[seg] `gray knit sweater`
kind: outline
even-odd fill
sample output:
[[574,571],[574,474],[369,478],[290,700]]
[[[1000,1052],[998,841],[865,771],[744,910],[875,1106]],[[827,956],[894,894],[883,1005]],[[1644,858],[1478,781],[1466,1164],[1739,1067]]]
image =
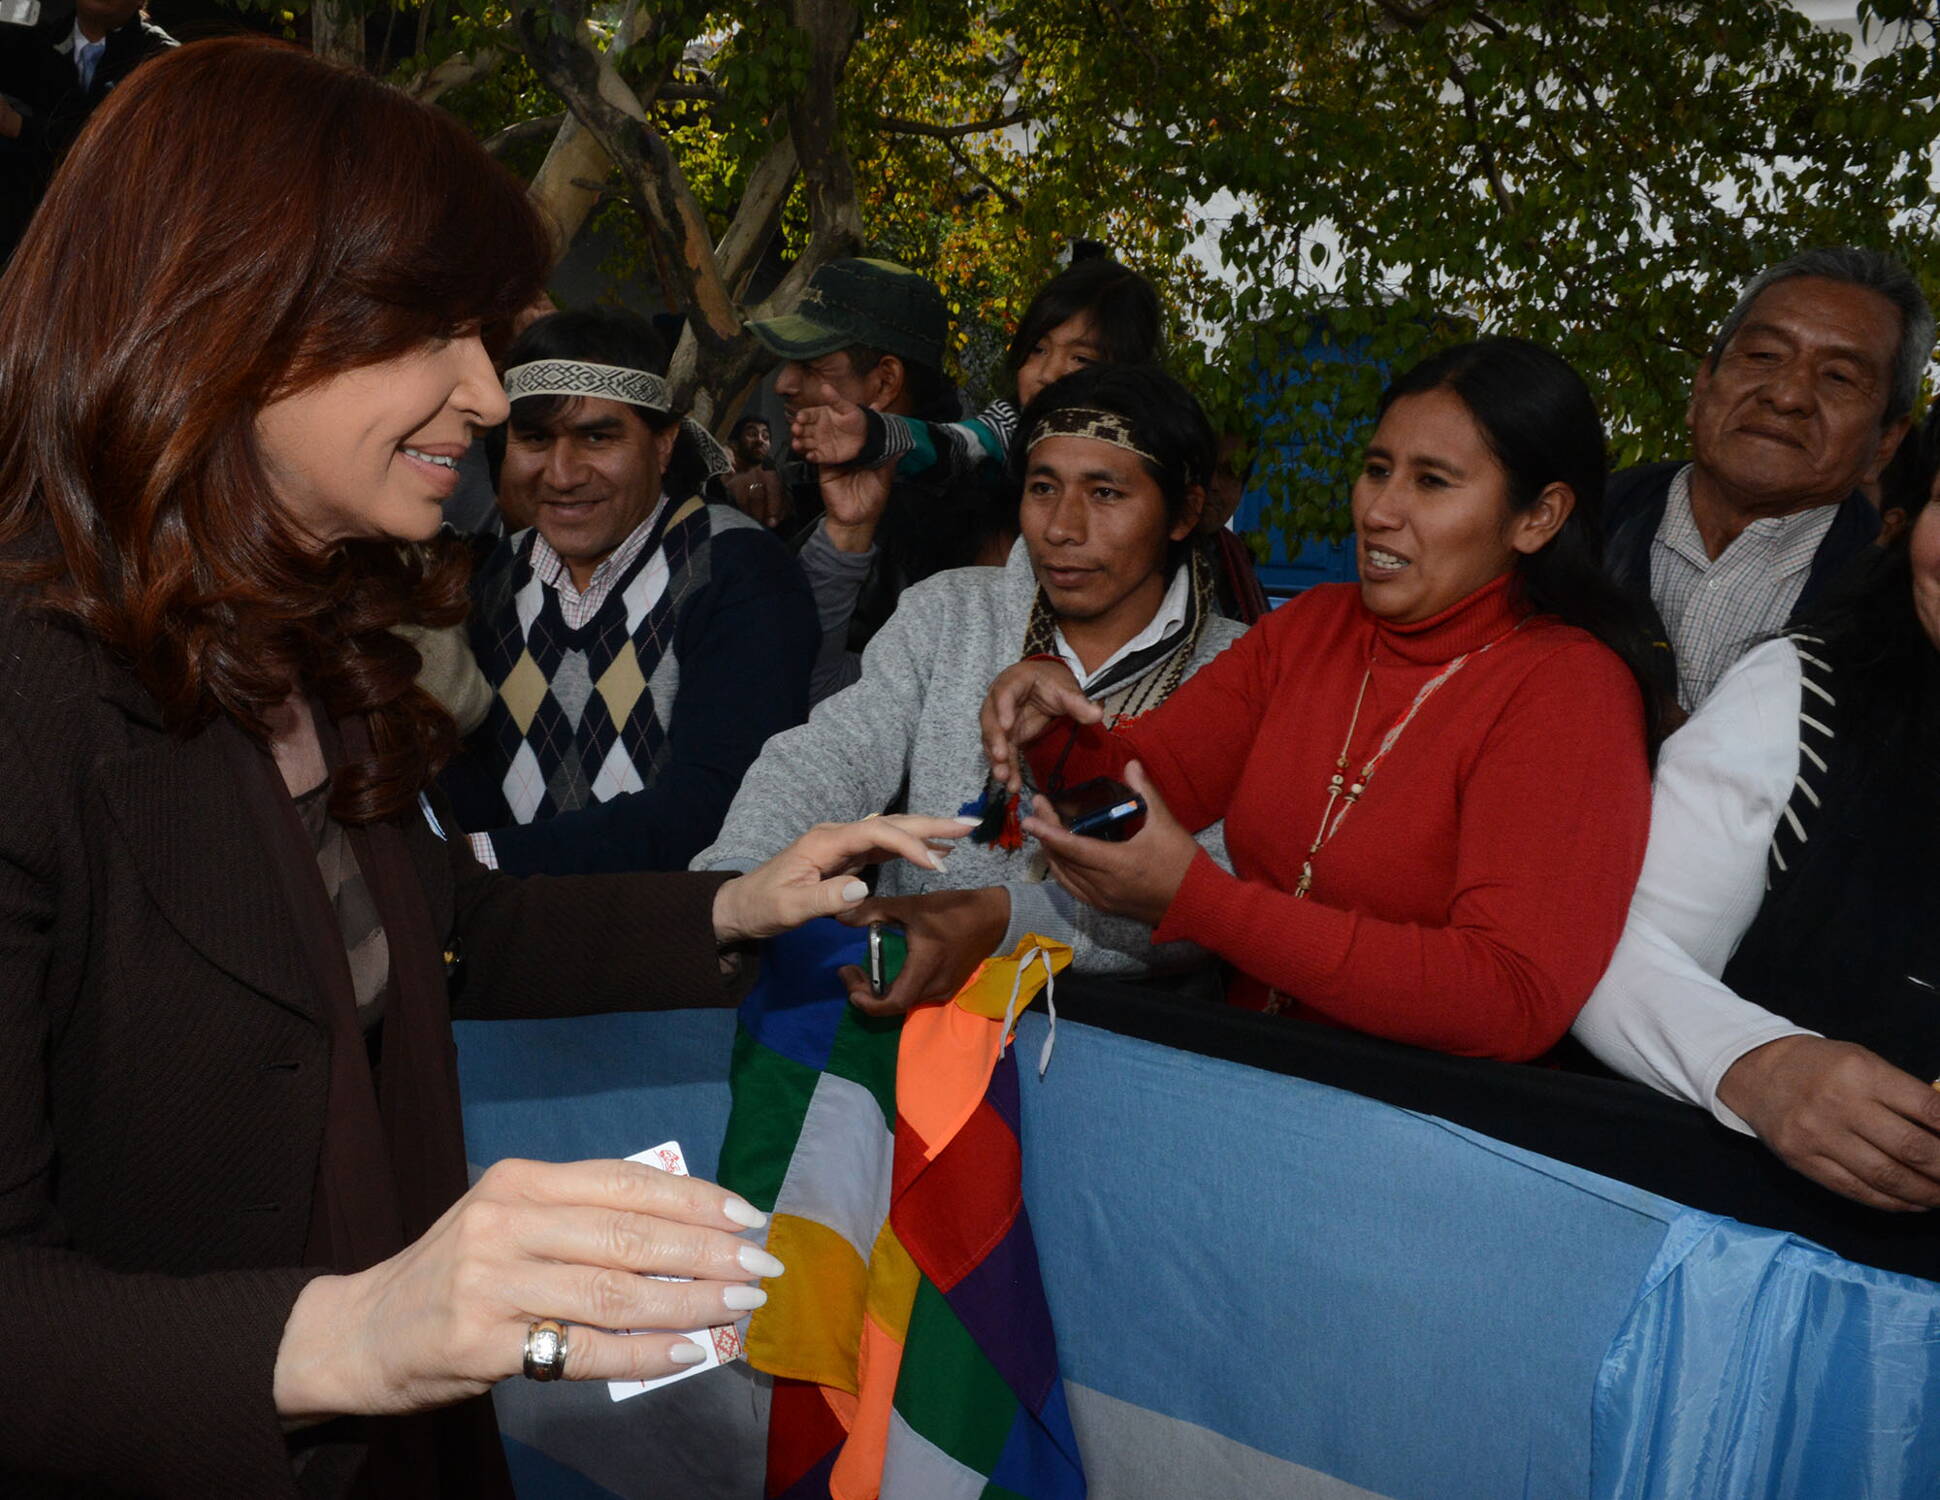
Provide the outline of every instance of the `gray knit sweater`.
[[[980,743],[979,710],[992,678],[1020,658],[1037,584],[1021,540],[1003,568],[975,567],[943,572],[911,587],[864,652],[860,680],[816,706],[806,723],[772,737],[744,779],[717,841],[693,860],[693,870],[749,870],[818,822],[856,820],[886,808],[906,783],[909,811],[949,817],[981,794],[988,771]],[[1073,946],[1075,967],[1087,972],[1123,974],[1183,966],[1202,956],[1189,944],[1152,945],[1147,925],[1085,907],[1049,879],[1030,879],[1036,841],[1015,852],[962,841],[939,874],[899,860],[884,867],[878,894],[896,896],[1003,885],[1010,893],[1012,923],[999,951],[1007,952],[1029,931]],[[1242,633],[1244,627],[1216,615],[1205,620],[1189,671],[1196,671]],[[1226,866],[1222,824],[1197,835],[1202,848]]]

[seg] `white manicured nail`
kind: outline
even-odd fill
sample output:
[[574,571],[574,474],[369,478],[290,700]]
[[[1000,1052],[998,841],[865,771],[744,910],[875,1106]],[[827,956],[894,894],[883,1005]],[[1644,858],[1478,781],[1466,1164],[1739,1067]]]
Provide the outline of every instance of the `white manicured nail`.
[[759,1308],[768,1300],[768,1294],[761,1288],[735,1284],[724,1288],[722,1298],[725,1308],[736,1311],[744,1311]]
[[767,1223],[767,1215],[739,1197],[729,1196],[722,1205],[723,1215],[736,1223],[749,1228],[759,1228]]
[[954,821],[961,825],[973,827],[981,823],[983,818],[979,815],[956,815]]
[[683,1339],[667,1351],[669,1360],[678,1365],[691,1365],[700,1363],[706,1358],[705,1351],[690,1341]]
[[929,862],[934,870],[941,872],[947,869],[946,856],[932,852],[929,857]]
[[743,1244],[737,1252],[738,1263],[750,1273],[764,1278],[781,1276],[785,1270],[783,1263],[771,1254],[753,1244]]
[[850,880],[843,888],[841,894],[843,901],[852,903],[861,901],[868,896],[868,886],[860,880]]

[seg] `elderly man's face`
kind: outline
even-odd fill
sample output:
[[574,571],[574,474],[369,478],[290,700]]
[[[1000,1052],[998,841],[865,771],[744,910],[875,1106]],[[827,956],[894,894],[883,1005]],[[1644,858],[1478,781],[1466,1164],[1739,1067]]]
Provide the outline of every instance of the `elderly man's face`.
[[1888,299],[1866,288],[1815,277],[1795,277],[1763,291],[1715,364],[1700,371],[1688,413],[1695,462],[1739,505],[1774,515],[1840,501],[1861,483],[1876,479],[1906,430],[1906,419],[1883,425],[1900,333],[1900,316]]

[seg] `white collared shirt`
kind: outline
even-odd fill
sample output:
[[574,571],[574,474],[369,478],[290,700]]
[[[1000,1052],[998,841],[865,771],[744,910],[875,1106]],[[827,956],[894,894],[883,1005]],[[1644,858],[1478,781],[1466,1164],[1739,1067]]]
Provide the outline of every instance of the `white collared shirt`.
[[1714,559],[1710,557],[1690,507],[1691,465],[1687,465],[1673,480],[1650,553],[1650,590],[1667,630],[1677,663],[1680,703],[1694,711],[1746,649],[1783,628],[1796,607],[1819,547],[1836,518],[1837,506],[1829,505],[1752,522]]
[[531,560],[534,575],[557,594],[563,619],[570,629],[580,629],[597,614],[611,592],[614,582],[638,559],[668,502],[665,491],[647,517],[595,568],[583,592],[576,587],[569,567],[540,533],[535,535]]
[[1170,583],[1152,619],[1145,628],[1099,666],[1096,672],[1087,673],[1080,659],[1067,642],[1060,626],[1054,633],[1054,644],[1058,654],[1088,693],[1090,682],[1097,680],[1127,656],[1155,644],[1184,623],[1188,608],[1191,568],[1182,564],[1174,570]]

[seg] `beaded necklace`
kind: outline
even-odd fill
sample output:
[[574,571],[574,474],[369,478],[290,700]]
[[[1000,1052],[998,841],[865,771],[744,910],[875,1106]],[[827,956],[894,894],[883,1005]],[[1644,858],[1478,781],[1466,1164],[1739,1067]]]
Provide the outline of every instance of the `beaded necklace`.
[[1347,814],[1365,792],[1376,770],[1428,699],[1471,660],[1482,655],[1520,629],[1523,622],[1474,651],[1457,655],[1420,688],[1406,711],[1389,728],[1351,785],[1346,779],[1348,756],[1373,671],[1372,647],[1353,713],[1330,779],[1327,800],[1293,895],[1305,899],[1313,882],[1313,859],[1338,831]]

